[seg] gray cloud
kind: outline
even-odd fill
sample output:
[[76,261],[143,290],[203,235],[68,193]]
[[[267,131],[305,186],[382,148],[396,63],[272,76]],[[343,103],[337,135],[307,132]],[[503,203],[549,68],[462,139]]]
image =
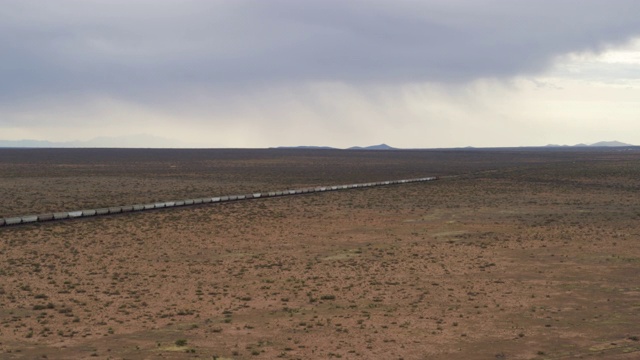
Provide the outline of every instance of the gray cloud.
[[505,77],[543,71],[555,57],[569,52],[601,50],[640,34],[640,2],[632,0],[603,1],[599,0],[489,0],[483,1],[415,0],[319,0],[301,1],[295,0],[141,1],[16,0],[3,2],[0,12],[0,95],[6,103],[51,95],[95,93],[125,98],[153,99],[169,98],[186,87],[201,86],[214,91],[257,89],[291,83],[339,81],[352,84],[424,82],[463,82],[486,77]]

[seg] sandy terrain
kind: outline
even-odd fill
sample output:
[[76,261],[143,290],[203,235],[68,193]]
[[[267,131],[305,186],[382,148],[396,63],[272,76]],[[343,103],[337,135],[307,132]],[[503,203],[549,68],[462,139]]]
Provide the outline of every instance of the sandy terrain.
[[[575,358],[636,359],[640,357],[640,165],[640,152],[592,151],[361,152],[193,151],[188,153],[136,152],[126,157],[105,150],[87,157],[74,151],[43,160],[44,154],[0,150],[2,213],[8,215],[177,198],[312,185],[371,181],[448,174],[435,182],[268,199],[25,226],[0,228],[0,359],[123,359],[223,358],[228,359],[571,359]],[[172,166],[190,171],[171,174]]]

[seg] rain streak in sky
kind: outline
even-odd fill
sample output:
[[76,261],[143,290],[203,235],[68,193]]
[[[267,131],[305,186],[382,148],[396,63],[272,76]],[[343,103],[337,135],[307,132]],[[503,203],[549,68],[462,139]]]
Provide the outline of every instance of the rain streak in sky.
[[100,140],[104,146],[177,147],[262,147],[307,145],[343,147],[384,143],[401,148],[524,146],[589,143],[612,139],[640,145],[640,2],[629,0],[480,0],[366,0],[242,0],[188,1],[6,0],[0,10],[0,140],[28,139],[93,144]]

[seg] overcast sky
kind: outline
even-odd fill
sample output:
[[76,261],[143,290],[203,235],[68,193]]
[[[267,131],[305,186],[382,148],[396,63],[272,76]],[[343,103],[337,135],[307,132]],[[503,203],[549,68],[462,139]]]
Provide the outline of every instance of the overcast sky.
[[56,141],[87,140],[98,137],[140,137],[140,147],[154,146],[153,137],[163,138],[177,146],[200,147],[258,147],[308,145],[347,146],[386,143],[398,147],[511,146],[588,143],[611,139],[640,145],[640,1],[626,0],[194,0],[4,0],[0,9],[0,140],[34,139]]

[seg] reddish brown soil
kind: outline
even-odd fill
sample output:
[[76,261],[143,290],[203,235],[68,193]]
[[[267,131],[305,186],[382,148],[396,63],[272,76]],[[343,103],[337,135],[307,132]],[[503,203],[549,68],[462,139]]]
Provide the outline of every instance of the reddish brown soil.
[[[640,153],[635,151],[547,152],[517,151],[381,152],[209,151],[157,156],[154,150],[121,157],[106,150],[89,161],[79,149],[44,161],[35,149],[31,161],[4,152],[1,175],[4,212],[23,213],[86,207],[93,203],[122,204],[145,201],[227,193],[333,183],[360,182],[434,175],[456,175],[434,182],[240,202],[25,226],[0,228],[0,359],[159,358],[307,359],[316,358],[373,359],[567,359],[579,358],[634,359],[640,357],[640,198]],[[172,163],[191,170],[174,177],[166,175]],[[122,189],[117,184],[138,179],[138,186]],[[208,155],[214,158],[206,171],[198,172]],[[29,184],[25,193],[10,193]],[[145,174],[131,175],[137,166]]]

